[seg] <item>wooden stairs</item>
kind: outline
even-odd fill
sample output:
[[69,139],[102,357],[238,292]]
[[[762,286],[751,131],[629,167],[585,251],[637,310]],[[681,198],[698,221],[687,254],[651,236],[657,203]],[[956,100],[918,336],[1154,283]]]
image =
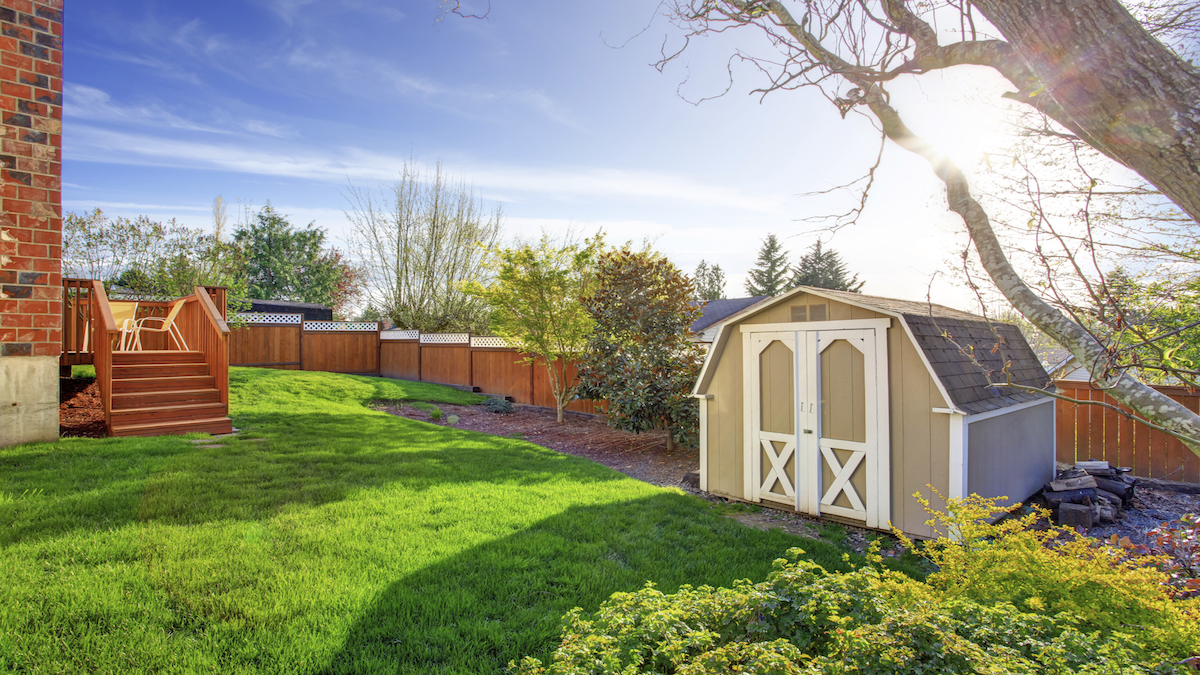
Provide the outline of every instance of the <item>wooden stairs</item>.
[[231,433],[233,429],[226,404],[222,403],[216,380],[200,351],[147,350],[143,351],[117,351],[112,353],[112,395],[110,436],[148,436],[199,432],[215,434]]

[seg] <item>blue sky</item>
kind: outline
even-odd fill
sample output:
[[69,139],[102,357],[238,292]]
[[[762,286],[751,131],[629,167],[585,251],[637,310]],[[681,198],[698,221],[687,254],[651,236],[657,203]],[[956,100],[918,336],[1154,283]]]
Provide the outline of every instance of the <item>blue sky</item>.
[[[841,119],[834,107],[814,92],[787,92],[760,98],[748,93],[762,81],[748,68],[735,69],[731,93],[696,106],[687,101],[719,93],[727,87],[726,59],[734,47],[763,47],[752,33],[699,41],[662,73],[651,67],[663,44],[678,45],[681,33],[660,18],[654,21],[654,3],[621,0],[593,3],[497,0],[486,21],[449,17],[437,24],[435,0],[388,2],[380,0],[114,0],[70,5],[65,24],[64,210],[77,212],[99,207],[111,215],[145,215],[209,228],[213,197],[260,206],[269,201],[299,225],[314,221],[344,248],[347,184],[372,188],[390,184],[406,159],[424,167],[438,162],[473,185],[486,200],[504,202],[509,235],[604,228],[612,241],[655,237],[656,247],[689,272],[702,258],[720,265],[730,275],[729,296],[742,295],[742,282],[766,233],[775,232],[795,257],[818,236],[804,219],[838,206],[829,199],[801,196],[856,177],[874,156],[864,119]],[[922,300],[934,273],[946,272],[965,238],[954,218],[945,214],[939,185],[921,162],[892,147],[886,152],[882,184],[861,224],[828,240],[873,294]],[[944,87],[936,78],[899,91],[921,116],[917,130],[954,140],[985,135],[986,115],[961,115],[963,102],[943,113],[929,101]],[[945,274],[932,283],[933,300],[971,310],[971,298]],[[1000,91],[994,78],[977,72],[965,76]]]

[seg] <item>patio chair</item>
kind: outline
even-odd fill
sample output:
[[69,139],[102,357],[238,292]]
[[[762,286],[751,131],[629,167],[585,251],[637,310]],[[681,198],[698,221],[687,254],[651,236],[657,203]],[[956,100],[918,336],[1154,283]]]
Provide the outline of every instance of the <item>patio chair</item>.
[[[139,319],[133,324],[134,344],[134,350],[141,350],[141,332],[145,331],[157,333],[166,333],[176,342],[179,349],[185,351],[189,349],[175,321],[187,298],[182,298],[172,303],[169,313],[164,317],[150,316]],[[158,327],[149,327],[144,324],[150,321],[162,322]]]
[[[131,336],[134,331],[138,302],[112,301],[109,306],[115,322],[120,331],[120,339],[117,351],[126,351],[132,348],[131,341]],[[87,335],[90,331],[90,324],[85,334],[84,351],[87,351]]]

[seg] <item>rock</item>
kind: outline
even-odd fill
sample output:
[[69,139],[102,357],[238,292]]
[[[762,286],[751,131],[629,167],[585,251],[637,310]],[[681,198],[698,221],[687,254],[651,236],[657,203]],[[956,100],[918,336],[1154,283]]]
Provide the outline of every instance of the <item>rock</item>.
[[1050,485],[1053,491],[1059,492],[1080,489],[1097,487],[1097,482],[1095,478],[1089,475],[1085,475],[1077,478],[1065,478],[1051,481]]
[[1058,516],[1059,524],[1065,527],[1073,527],[1083,529],[1088,529],[1092,527],[1093,523],[1093,510],[1091,506],[1067,503],[1061,503],[1058,509]]

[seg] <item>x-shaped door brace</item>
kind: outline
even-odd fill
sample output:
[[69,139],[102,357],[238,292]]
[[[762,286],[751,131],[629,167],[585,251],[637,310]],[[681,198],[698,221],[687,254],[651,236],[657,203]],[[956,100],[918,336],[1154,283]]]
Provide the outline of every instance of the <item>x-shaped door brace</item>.
[[[820,450],[822,455],[835,475],[834,479],[822,497],[821,502],[822,507],[833,506],[840,493],[844,492],[851,504],[854,511],[865,513],[866,509],[855,487],[850,481],[855,471],[864,460],[866,456],[865,447],[862,451],[849,448],[841,448],[847,450],[851,450],[852,454],[844,465],[839,460],[835,451],[828,441],[823,439],[820,444]],[[844,443],[844,445],[866,445],[855,443]]]
[[[760,488],[761,494],[770,494],[777,480],[782,487],[786,496],[795,498],[795,489],[787,474],[786,465],[795,450],[795,437],[781,434],[771,434],[777,438],[769,438],[767,433],[760,432],[760,442],[771,467]],[[783,447],[776,453],[773,440],[777,440],[784,443]]]

